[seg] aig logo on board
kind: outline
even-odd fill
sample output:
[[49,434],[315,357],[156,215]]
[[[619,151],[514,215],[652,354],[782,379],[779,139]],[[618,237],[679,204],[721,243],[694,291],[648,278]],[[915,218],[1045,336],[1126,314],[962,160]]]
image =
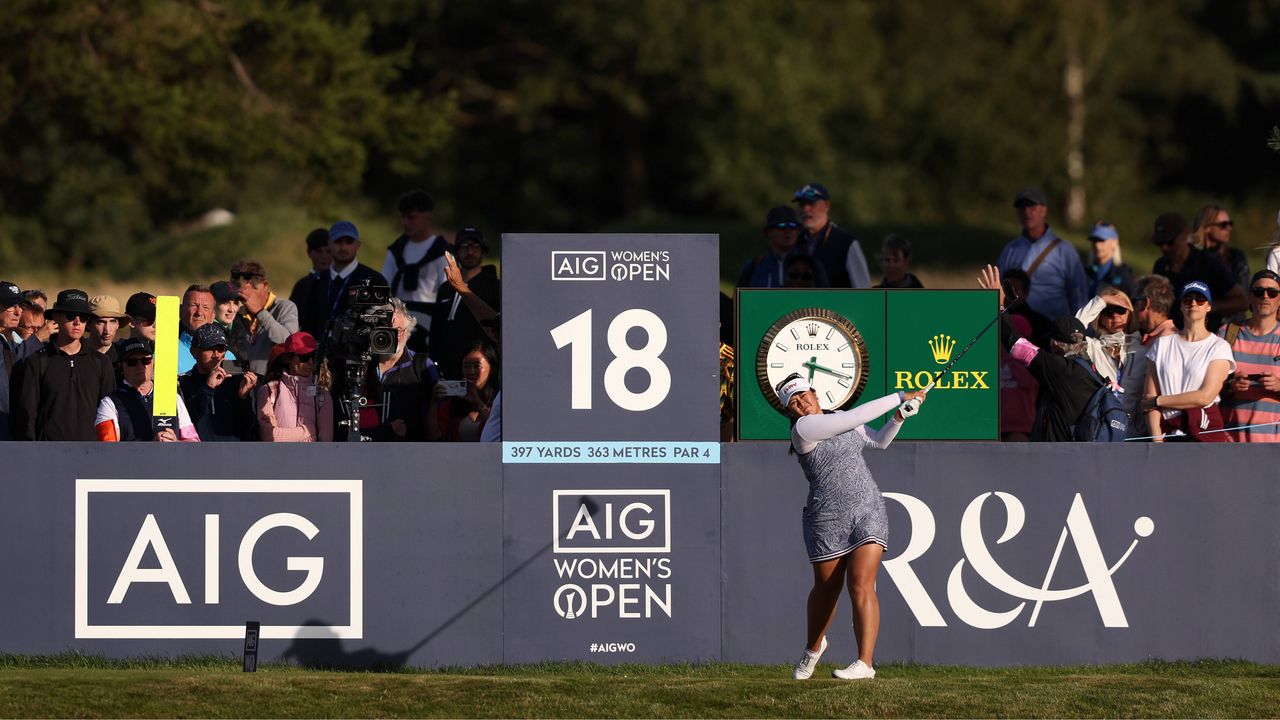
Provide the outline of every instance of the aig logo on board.
[[81,638],[242,638],[246,619],[261,621],[260,638],[362,638],[362,482],[330,480],[79,480],[76,485],[75,590],[75,637]]
[[556,281],[601,281],[610,280],[622,282],[636,281],[649,282],[670,280],[670,253],[666,250],[614,250],[607,254],[603,251],[552,251],[552,269],[551,280]]
[[656,490],[553,490],[553,561],[558,578],[566,581],[557,588],[553,598],[553,607],[558,615],[568,620],[585,617],[650,618],[660,614],[671,618],[671,520],[670,489]]

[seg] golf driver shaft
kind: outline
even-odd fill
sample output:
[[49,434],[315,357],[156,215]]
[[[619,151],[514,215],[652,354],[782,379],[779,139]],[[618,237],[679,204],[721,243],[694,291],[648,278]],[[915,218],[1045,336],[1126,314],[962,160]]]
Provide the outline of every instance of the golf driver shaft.
[[948,373],[953,367],[967,352],[987,331],[1004,317],[1009,311],[1013,307],[1014,301],[1009,301],[1006,305],[1005,309],[1001,310],[995,318],[991,321],[956,355],[952,359],[942,370],[937,373],[928,385],[923,389],[926,393],[932,389],[938,381]]

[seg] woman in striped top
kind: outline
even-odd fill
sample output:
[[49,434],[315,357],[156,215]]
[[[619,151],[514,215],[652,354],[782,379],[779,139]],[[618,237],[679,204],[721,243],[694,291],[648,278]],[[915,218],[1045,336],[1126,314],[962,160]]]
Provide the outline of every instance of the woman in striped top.
[[1280,439],[1280,397],[1280,332],[1277,320],[1277,311],[1280,306],[1280,274],[1266,268],[1253,275],[1250,285],[1251,318],[1242,325],[1227,325],[1219,332],[1230,344],[1238,367],[1229,380],[1229,393],[1224,395],[1222,403],[1225,426],[1242,428],[1231,433],[1237,442],[1275,442]]

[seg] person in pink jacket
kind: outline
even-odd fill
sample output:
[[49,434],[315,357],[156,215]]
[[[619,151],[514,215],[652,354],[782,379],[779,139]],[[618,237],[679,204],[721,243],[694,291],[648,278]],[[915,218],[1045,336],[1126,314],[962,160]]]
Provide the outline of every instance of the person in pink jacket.
[[269,381],[257,391],[257,412],[262,440],[278,442],[325,442],[333,440],[333,403],[329,390],[316,382],[316,351],[318,344],[311,334],[299,331],[289,335],[284,342],[274,348],[268,370]]

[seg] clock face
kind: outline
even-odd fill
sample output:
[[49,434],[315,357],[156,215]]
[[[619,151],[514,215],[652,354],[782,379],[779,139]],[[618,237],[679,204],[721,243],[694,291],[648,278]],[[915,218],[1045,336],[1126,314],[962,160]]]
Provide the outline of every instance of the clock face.
[[852,404],[864,389],[868,378],[868,352],[864,341],[855,326],[840,314],[821,308],[805,308],[788,313],[773,323],[765,334],[758,349],[756,361],[757,377],[763,394],[779,413],[787,414],[776,394],[776,385],[792,373],[798,373],[811,384],[823,409],[842,409]]

